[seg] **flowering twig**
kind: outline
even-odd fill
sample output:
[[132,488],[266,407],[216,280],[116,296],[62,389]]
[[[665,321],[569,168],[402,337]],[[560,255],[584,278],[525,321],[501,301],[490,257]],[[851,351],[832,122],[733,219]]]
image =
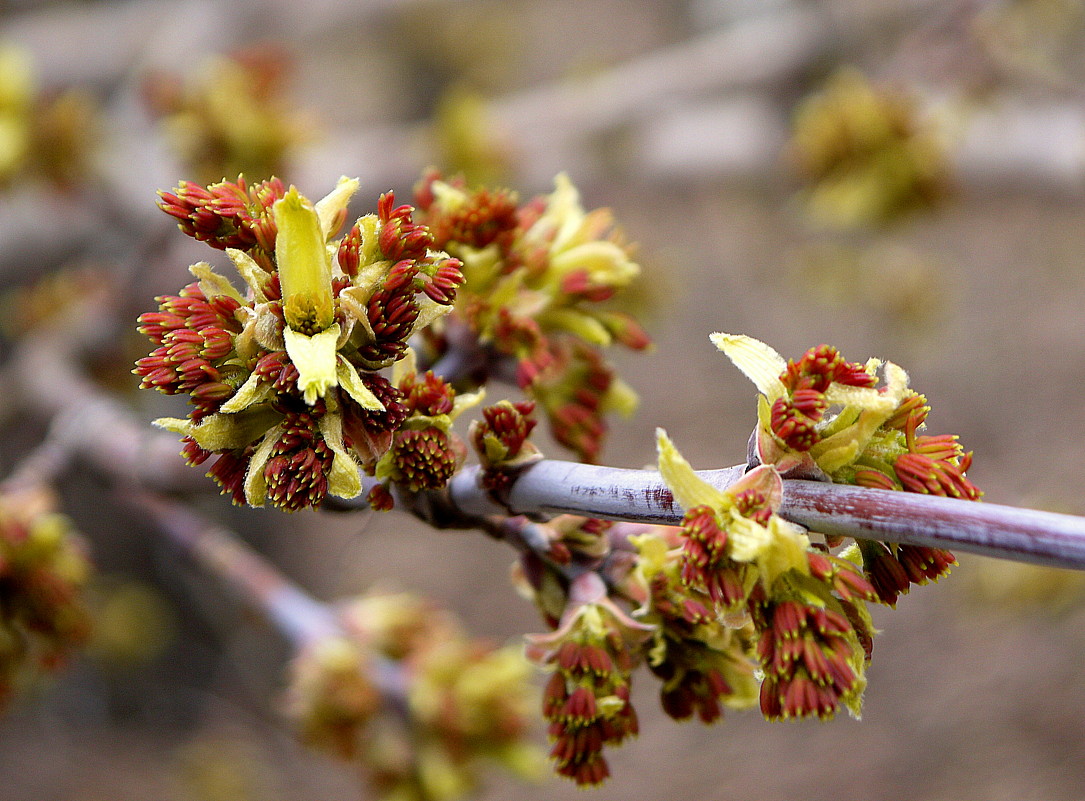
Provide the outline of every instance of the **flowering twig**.
[[287,579],[265,560],[249,549],[228,530],[202,518],[184,506],[148,492],[136,492],[126,495],[126,500],[150,516],[165,535],[204,568],[221,579],[253,606],[262,611],[284,636],[298,649],[329,636],[343,636],[343,630],[331,608],[313,598]]
[[[1075,516],[932,496],[801,480],[785,480],[782,516],[822,533],[957,549],[989,556],[1085,570],[1085,519]],[[658,472],[604,467],[546,459],[530,467],[517,478],[508,494],[509,507],[516,513],[535,516],[567,513],[634,522],[678,525],[683,515]],[[450,482],[449,498],[456,507],[471,514],[495,514],[501,511],[477,484],[477,469],[467,467]],[[743,475],[745,464],[728,468],[697,472],[700,477],[721,490],[733,484]]]

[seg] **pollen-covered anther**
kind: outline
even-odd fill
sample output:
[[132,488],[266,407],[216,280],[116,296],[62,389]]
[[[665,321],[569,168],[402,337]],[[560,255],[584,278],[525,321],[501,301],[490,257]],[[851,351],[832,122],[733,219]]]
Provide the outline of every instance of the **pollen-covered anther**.
[[952,566],[957,564],[956,559],[952,553],[946,550],[922,546],[902,545],[898,547],[897,558],[911,582],[915,584],[924,584],[932,580],[936,580],[947,574]]
[[762,607],[754,617],[764,625],[757,646],[757,654],[765,673],[760,699],[763,715],[770,720],[816,716],[823,719],[833,716],[841,705],[851,702],[861,689],[862,683],[852,664],[858,659],[861,647],[848,619],[833,611],[789,599]]
[[377,484],[371,489],[367,495],[366,500],[370,507],[375,511],[389,511],[393,509],[395,504],[393,494],[382,484]]
[[417,261],[425,258],[427,249],[433,244],[432,234],[426,226],[413,223],[413,208],[409,205],[395,206],[394,192],[382,194],[378,202],[378,215],[381,225],[378,237],[378,245],[385,258],[393,261],[406,260]]
[[253,371],[262,379],[270,384],[277,392],[287,392],[296,391],[299,374],[297,369],[284,349],[267,353],[259,359]]
[[847,560],[814,551],[807,551],[807,561],[811,576],[828,585],[841,598],[846,601],[857,599],[868,601],[876,601],[878,597],[873,585],[863,576],[855,565]]
[[894,608],[899,595],[908,593],[911,584],[907,572],[888,546],[878,542],[863,540],[860,544],[863,561],[863,569],[878,597],[879,602]]
[[981,496],[980,490],[966,477],[965,472],[971,463],[971,454],[964,455],[957,464],[949,460],[936,460],[925,454],[909,452],[898,457],[894,463],[894,471],[906,490],[918,493],[976,500]]

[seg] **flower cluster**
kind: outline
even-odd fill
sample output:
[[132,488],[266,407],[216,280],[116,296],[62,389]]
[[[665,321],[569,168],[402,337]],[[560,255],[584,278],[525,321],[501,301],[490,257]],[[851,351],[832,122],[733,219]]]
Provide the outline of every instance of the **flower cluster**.
[[457,435],[451,431],[452,422],[464,411],[481,401],[482,393],[456,393],[452,386],[430,371],[420,375],[415,368],[413,356],[409,351],[408,357],[397,363],[393,375],[393,382],[399,391],[406,416],[397,430],[392,434],[388,448],[372,468],[372,472],[381,483],[371,491],[369,498],[372,507],[381,511],[392,508],[392,497],[387,485],[393,484],[408,492],[441,489],[461,466],[466,456],[466,447]]
[[[604,415],[612,410],[625,414],[635,409],[636,397],[602,357],[601,349],[615,343],[639,350],[649,346],[646,334],[629,315],[600,305],[629,285],[640,273],[614,229],[608,210],[583,211],[577,191],[565,175],[556,177],[554,192],[521,206],[512,192],[482,188],[469,191],[461,181],[444,181],[431,172],[417,185],[417,203],[434,235],[435,244],[461,260],[468,285],[449,324],[466,327],[494,363],[508,356],[516,361],[516,382],[548,418],[556,439],[586,461],[596,460],[605,434]],[[432,336],[431,345],[438,356],[449,349],[450,337]]]
[[7,703],[19,682],[39,671],[53,669],[60,665],[72,649],[85,641],[89,632],[89,618],[81,597],[90,570],[82,542],[72,531],[66,518],[53,512],[51,499],[41,490],[27,490],[0,495],[0,709]]
[[[767,345],[747,337],[715,334],[711,338],[759,388],[759,425],[755,433],[757,460],[774,465],[785,475],[817,477],[839,483],[976,500],[983,494],[966,476],[973,454],[965,452],[956,435],[920,435],[930,410],[925,397],[908,388],[908,376],[898,365],[871,360],[864,365],[845,361],[834,348],[823,345],[810,349],[798,362],[786,361]],[[928,547],[859,541],[854,557],[860,560],[882,603],[890,605],[913,584],[924,584],[945,575],[956,561],[949,551]],[[878,367],[884,370],[886,386],[876,388]]]
[[727,616],[718,614],[712,603],[688,590],[692,577],[688,573],[683,545],[684,530],[673,527],[658,527],[652,531],[632,538],[638,557],[635,573],[636,595],[644,600],[635,615],[639,621],[655,626],[647,657],[649,668],[661,681],[660,698],[663,711],[676,720],[686,720],[695,714],[704,724],[713,723],[723,716],[723,707],[746,708],[755,703],[757,692],[753,663],[750,659],[752,628],[747,622],[740,626],[728,625]]
[[97,108],[92,98],[83,91],[71,89],[49,95],[39,92],[36,86],[30,58],[21,48],[0,43],[0,187],[11,186],[24,179],[34,177],[43,178],[56,187],[67,190],[86,180],[97,129]]
[[473,422],[469,430],[469,438],[478,456],[483,469],[481,480],[482,486],[500,499],[508,489],[517,472],[541,459],[543,455],[528,438],[537,424],[532,415],[535,404],[529,401],[513,402],[504,399],[497,404],[482,408],[483,420]]
[[[441,799],[463,798],[476,790],[482,760],[491,760],[521,775],[535,775],[540,758],[524,739],[528,729],[529,665],[514,648],[496,649],[466,636],[456,619],[417,598],[403,595],[374,595],[353,601],[342,610],[346,635],[315,642],[295,659],[288,699],[290,710],[309,743],[364,766],[381,797]],[[373,678],[380,672],[398,677],[379,689]],[[402,698],[386,698],[389,683],[402,687]]]
[[790,150],[792,160],[809,185],[804,197],[812,217],[819,222],[844,228],[890,222],[914,211],[933,207],[948,194],[948,171],[942,145],[932,131],[921,123],[914,100],[902,92],[876,88],[855,70],[837,73],[823,90],[807,99],[796,112]]
[[698,477],[663,432],[658,432],[659,464],[662,477],[685,512],[681,527],[681,581],[689,594],[706,608],[708,620],[723,619],[733,627],[752,626],[753,655],[762,672],[760,695],[762,713],[768,718],[832,717],[842,706],[858,716],[873,629],[863,602],[877,599],[874,589],[855,565],[814,548],[805,532],[776,514],[782,500],[782,478],[773,465],[759,465],[726,490],[718,490]]
[[226,57],[218,56],[206,59],[185,76],[160,71],[150,74],[144,82],[143,93],[147,107],[157,117],[170,143],[188,169],[203,180],[245,172],[258,175],[270,175],[282,172],[293,149],[306,138],[308,123],[293,111],[284,96],[287,60],[284,54],[264,47]]
[[558,774],[572,779],[579,785],[597,785],[609,777],[609,768],[603,753],[604,746],[620,744],[638,733],[637,715],[630,701],[630,676],[639,659],[640,646],[650,634],[652,627],[633,620],[607,597],[607,588],[595,572],[582,573],[570,589],[570,600],[556,630],[549,634],[528,636],[528,657],[553,671],[544,691],[543,714],[549,724],[549,734],[553,744],[550,754]]
[[396,206],[391,193],[380,197],[377,213],[359,218],[339,242],[331,239],[346,217],[346,205],[359,182],[343,177],[334,191],[316,204],[274,179],[248,187],[242,179],[202,188],[188,182],[162,195],[161,208],[179,220],[181,231],[225,251],[248,289],[244,295],[203,261],[189,268],[196,279],[178,294],[158,297],[159,311],[141,315],[139,328],[157,348],[136,364],[142,385],[169,394],[189,394],[194,408],[187,419],[163,418],[155,423],[184,437],[184,455],[192,465],[217,457],[208,472],[235,502],[258,506],[268,502],[288,511],[318,505],[327,494],[349,498],[361,493],[360,467],[372,470],[392,446],[394,436],[412,411],[403,403],[404,393],[378,372],[406,356],[408,338],[450,310],[462,277],[457,260],[432,249],[429,229],[413,222],[411,206]]

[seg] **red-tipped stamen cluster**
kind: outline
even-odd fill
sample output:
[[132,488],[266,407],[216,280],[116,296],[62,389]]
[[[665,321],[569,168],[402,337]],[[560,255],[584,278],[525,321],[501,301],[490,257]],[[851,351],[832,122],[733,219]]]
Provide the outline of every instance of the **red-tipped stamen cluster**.
[[863,559],[864,570],[877,595],[878,602],[894,608],[899,596],[908,593],[912,584],[922,585],[946,575],[957,562],[952,553],[945,550],[923,546],[888,544],[860,539],[858,542]]
[[417,264],[409,260],[402,260],[391,269],[380,287],[371,296],[368,302],[367,315],[375,336],[375,341],[359,349],[362,358],[375,362],[395,361],[406,353],[407,339],[419,315],[419,309],[414,300],[416,293],[414,279],[418,272]]
[[[918,435],[918,431],[925,421],[930,409],[924,396],[914,392],[904,399],[883,427],[903,433],[905,451],[891,460],[891,474],[885,464],[881,470],[874,466],[856,468],[854,481],[861,486],[898,490],[978,501],[982,493],[965,474],[972,463],[972,452],[965,453],[956,435]],[[893,545],[862,541],[860,545],[866,574],[876,589],[880,603],[894,606],[899,595],[907,593],[912,584],[923,584],[947,574],[956,561],[954,555],[946,550],[923,546]]]
[[270,211],[272,204],[286,194],[286,188],[279,179],[273,178],[249,187],[240,175],[236,182],[224,181],[205,187],[190,181],[181,182],[173,192],[160,192],[159,207],[165,212],[178,220],[178,226],[184,233],[217,249],[235,248],[249,252],[256,262],[267,271],[272,272],[276,230]]
[[389,453],[390,463],[387,479],[412,492],[443,488],[462,462],[465,455],[463,443],[447,430],[448,422],[430,422],[428,418],[449,415],[454,409],[455,389],[430,371],[424,374],[408,373],[401,378],[399,388],[403,408],[407,416],[402,427],[393,436]]
[[190,394],[201,415],[216,408],[233,394],[234,388],[223,380],[222,370],[226,360],[233,352],[233,336],[242,330],[235,313],[241,306],[235,299],[220,294],[209,301],[196,283],[191,283],[176,296],[158,296],[159,311],[146,313],[139,317],[139,330],[159,346],[148,356],[137,361],[135,373],[141,377],[141,388],[153,388],[166,394]]
[[453,445],[453,436],[436,427],[431,426],[420,430],[402,429],[394,434],[391,452],[393,468],[392,481],[413,492],[443,488],[455,473],[461,460]]
[[419,208],[425,213],[425,221],[432,231],[435,249],[444,249],[451,243],[481,249],[496,243],[503,254],[507,254],[519,223],[516,194],[510,190],[481,188],[467,191],[465,180],[461,177],[450,180],[449,184],[467,195],[463,203],[450,210],[437,203],[433,188],[434,181],[442,179],[439,172],[430,169],[415,186],[415,198]]
[[519,455],[521,449],[538,422],[531,417],[536,405],[530,401],[522,401],[506,405],[494,405],[482,408],[483,421],[474,433],[475,444],[481,451],[482,447],[481,441],[483,436],[490,434],[497,438],[507,451],[506,459],[512,459]]
[[386,259],[396,262],[403,260],[418,261],[425,259],[429,248],[433,246],[433,236],[428,227],[414,222],[413,218],[414,208],[406,203],[396,207],[394,193],[390,192],[381,195],[378,204],[378,216],[380,223],[380,230],[378,236],[378,246]]
[[598,350],[577,340],[552,340],[550,350],[539,352],[534,361],[535,368],[530,383],[521,387],[537,401],[548,417],[555,440],[575,453],[583,462],[594,463],[598,458],[607,429],[603,418],[607,396],[616,378],[614,371],[602,357]]
[[[528,455],[525,445],[537,422],[532,416],[535,404],[529,400],[514,403],[506,402],[482,408],[482,420],[473,423],[469,435],[471,443],[479,457],[484,469],[481,478],[482,487],[499,495],[508,489]],[[538,450],[531,446],[530,451],[537,454]]]
[[852,664],[864,656],[852,625],[846,616],[831,609],[810,605],[794,599],[751,603],[755,626],[760,632],[756,650],[764,675],[760,693],[761,710],[765,718],[771,720],[816,716],[823,719],[831,718],[842,704],[846,704],[858,697],[863,685]]
[[859,567],[850,561],[817,551],[807,551],[807,561],[811,576],[822,582],[837,596],[845,602],[866,601],[877,601],[877,595],[874,587],[863,575]]
[[747,567],[731,559],[727,551],[728,533],[721,526],[714,510],[707,506],[697,506],[688,510],[684,516],[681,525],[683,535],[681,577],[683,584],[706,593],[713,603],[724,609],[732,609],[746,601],[745,579]]
[[[209,474],[240,504],[251,491],[288,510],[318,503],[327,491],[334,448],[344,447],[364,469],[371,469],[392,446],[395,433],[411,413],[436,417],[451,412],[451,399],[433,378],[420,379],[408,407],[401,392],[375,373],[404,356],[423,309],[430,320],[433,302],[451,305],[464,278],[458,261],[429,250],[433,238],[425,226],[412,221],[413,207],[395,204],[392,193],[381,196],[376,217],[365,218],[348,231],[335,256],[342,273],[331,276],[332,318],[347,333],[336,345],[338,365],[350,367],[384,406],[380,412],[362,408],[341,385],[324,389],[327,413],[341,418],[325,424],[309,396],[302,405],[301,376],[285,345],[285,307],[299,297],[283,298],[275,251],[274,204],[288,193],[277,178],[250,186],[241,178],[204,187],[183,181],[174,192],[161,194],[160,207],[176,219],[184,232],[219,249],[236,248],[247,252],[267,274],[247,269],[240,257],[233,257],[251,292],[244,300],[204,265],[197,269],[200,279],[175,296],[161,296],[159,311],[141,316],[139,329],[157,345],[156,350],[136,364],[143,385],[169,394],[188,393],[197,409],[190,414],[190,423],[200,423],[209,415],[260,412],[245,418],[253,423],[267,421],[265,432],[252,431],[252,445],[208,450],[187,435],[183,452],[189,463],[199,464],[218,454]],[[402,438],[399,447],[423,446],[418,454],[397,453],[397,460],[412,486],[441,486],[456,463],[455,445],[444,431]],[[200,442],[232,442],[226,419],[212,420]],[[256,469],[268,475],[266,497],[248,474],[252,458],[265,459]],[[376,285],[352,284],[364,265],[381,273]],[[222,413],[223,403],[245,387],[234,411]],[[325,441],[320,426],[343,434],[343,443]],[[281,425],[291,434],[272,446],[260,437],[276,436]],[[294,327],[293,333],[311,338],[325,331]],[[377,248],[367,243],[365,232],[371,230]],[[301,420],[314,427],[306,434],[299,427]]]
[[71,652],[85,642],[90,632],[90,619],[81,596],[89,568],[83,542],[70,528],[68,520],[51,512],[51,501],[37,490],[24,494],[5,494],[0,497],[0,711],[5,706],[19,682],[20,673],[55,669],[63,664]]
[[836,349],[827,345],[820,345],[807,351],[798,362],[791,360],[780,377],[787,393],[775,401],[771,409],[771,427],[774,434],[789,448],[796,451],[807,451],[819,441],[820,437],[816,427],[829,405],[824,395],[832,383],[860,387],[874,387],[877,378],[867,372],[862,365],[844,360]]
[[740,670],[752,674],[752,666],[742,652],[744,642],[735,642],[735,652],[719,650],[719,637],[710,637],[712,644],[706,641],[702,628],[717,622],[717,615],[669,578],[666,573],[659,572],[649,582],[650,609],[659,617],[660,632],[665,648],[660,658],[649,659],[650,670],[662,681],[660,692],[661,707],[674,720],[687,720],[695,714],[706,725],[723,718],[723,702],[735,692],[726,678],[726,671]]
[[267,483],[267,494],[272,503],[286,511],[293,511],[318,505],[328,493],[327,474],[331,467],[333,453],[319,433],[318,421],[325,411],[322,403],[309,410],[288,412],[281,424],[283,430],[275,444],[271,456],[264,468],[264,477]]
[[900,406],[906,407],[904,413],[899,408],[893,419],[903,431],[908,452],[898,457],[893,464],[894,473],[906,491],[972,500],[978,500],[983,493],[967,478],[966,473],[972,462],[972,452],[965,453],[956,435],[918,435],[917,431],[924,422],[929,411],[925,398],[921,395],[915,395],[905,400]]
[[619,744],[638,733],[637,717],[629,699],[629,677],[632,667],[628,653],[620,648],[614,648],[610,638],[602,639],[581,633],[562,643],[553,658],[555,670],[544,691],[543,713],[549,724],[549,734],[554,743],[550,753],[558,774],[570,778],[581,786],[599,785],[609,776],[609,766],[603,754],[604,746]]
[[[504,190],[468,189],[462,178],[444,179],[435,171],[429,171],[416,186],[416,201],[434,235],[434,244],[469,264],[482,264],[481,275],[472,272],[471,295],[456,313],[492,351],[515,359],[518,384],[546,415],[558,442],[574,451],[581,460],[592,462],[598,458],[605,432],[606,397],[615,379],[613,370],[602,358],[599,344],[584,342],[567,322],[578,317],[625,347],[644,350],[650,343],[645,331],[626,313],[589,307],[611,298],[630,278],[627,273],[595,269],[596,264],[564,264],[557,270],[553,262],[563,250],[558,240],[560,221],[549,225],[542,218],[551,207],[549,197],[538,197],[517,209],[515,194]],[[577,240],[606,242],[628,252],[613,230],[612,217],[603,209],[578,217]],[[523,294],[495,306],[487,295],[496,280]],[[546,318],[551,308],[567,321],[556,325]],[[441,352],[448,344],[438,340],[432,344]],[[451,188],[433,188],[441,180]],[[563,208],[554,213],[561,220]]]
[[409,414],[432,416],[447,414],[453,410],[455,392],[450,385],[430,370],[420,376],[416,373],[407,374],[400,380],[399,387],[403,397],[403,402]]

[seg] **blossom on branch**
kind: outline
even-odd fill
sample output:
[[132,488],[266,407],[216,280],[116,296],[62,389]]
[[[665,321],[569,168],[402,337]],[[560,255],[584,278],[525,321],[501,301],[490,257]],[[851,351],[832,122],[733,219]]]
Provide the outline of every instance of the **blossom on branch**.
[[476,793],[484,763],[494,763],[522,776],[535,777],[541,766],[541,754],[527,742],[530,666],[516,647],[497,648],[466,635],[458,619],[417,597],[398,594],[355,598],[342,607],[343,634],[326,637],[310,644],[293,661],[287,701],[289,711],[308,743],[361,766],[374,786],[385,798],[420,798],[449,801]]
[[[824,345],[809,349],[798,362],[785,360],[770,347],[752,338],[716,333],[711,339],[760,389],[755,439],[757,460],[774,465],[785,475],[817,478],[868,487],[976,500],[983,494],[966,476],[973,454],[965,452],[956,435],[920,435],[930,410],[926,397],[909,388],[907,374],[898,366],[871,358],[865,365],[845,361],[834,348]],[[860,541],[849,556],[862,563],[867,578],[877,590],[877,600],[891,606],[913,584],[922,584],[945,575],[956,561],[952,553],[938,548]],[[883,368],[886,384],[876,388],[878,367]]]
[[[417,202],[439,246],[462,261],[467,284],[450,322],[465,327],[494,360],[503,357],[515,359],[517,384],[548,418],[556,439],[584,460],[593,462],[598,456],[606,429],[604,416],[611,411],[629,415],[636,407],[636,396],[603,358],[600,350],[616,343],[635,349],[646,349],[650,340],[631,316],[603,304],[630,285],[641,271],[615,230],[608,210],[584,211],[576,189],[564,173],[555,179],[555,191],[521,206],[509,190],[468,189],[462,180],[444,180],[431,171],[416,188]],[[431,347],[438,356],[448,351],[449,342],[436,327],[431,333]]]
[[72,528],[69,520],[53,511],[53,500],[43,489],[5,491],[0,497],[0,710],[6,705],[18,686],[40,672],[54,669],[63,663],[72,650],[85,642],[90,630],[90,619],[81,594],[91,571],[84,544]]
[[187,419],[163,418],[155,423],[184,437],[186,460],[197,465],[217,454],[209,473],[236,502],[259,506],[267,501],[288,511],[318,505],[327,493],[348,499],[361,493],[360,467],[374,468],[409,413],[400,390],[378,372],[406,355],[408,338],[450,310],[462,277],[457,260],[429,248],[432,239],[427,228],[413,222],[410,206],[396,206],[392,194],[381,196],[377,212],[358,219],[341,241],[333,240],[359,182],[344,177],[330,195],[315,204],[275,179],[249,187],[241,178],[203,188],[184,182],[175,193],[162,193],[161,207],[179,220],[180,230],[226,252],[246,286],[244,295],[203,261],[189,268],[197,280],[176,296],[158,297],[160,311],[141,315],[139,328],[158,348],[136,363],[142,386],[170,394],[188,394],[195,408]]

